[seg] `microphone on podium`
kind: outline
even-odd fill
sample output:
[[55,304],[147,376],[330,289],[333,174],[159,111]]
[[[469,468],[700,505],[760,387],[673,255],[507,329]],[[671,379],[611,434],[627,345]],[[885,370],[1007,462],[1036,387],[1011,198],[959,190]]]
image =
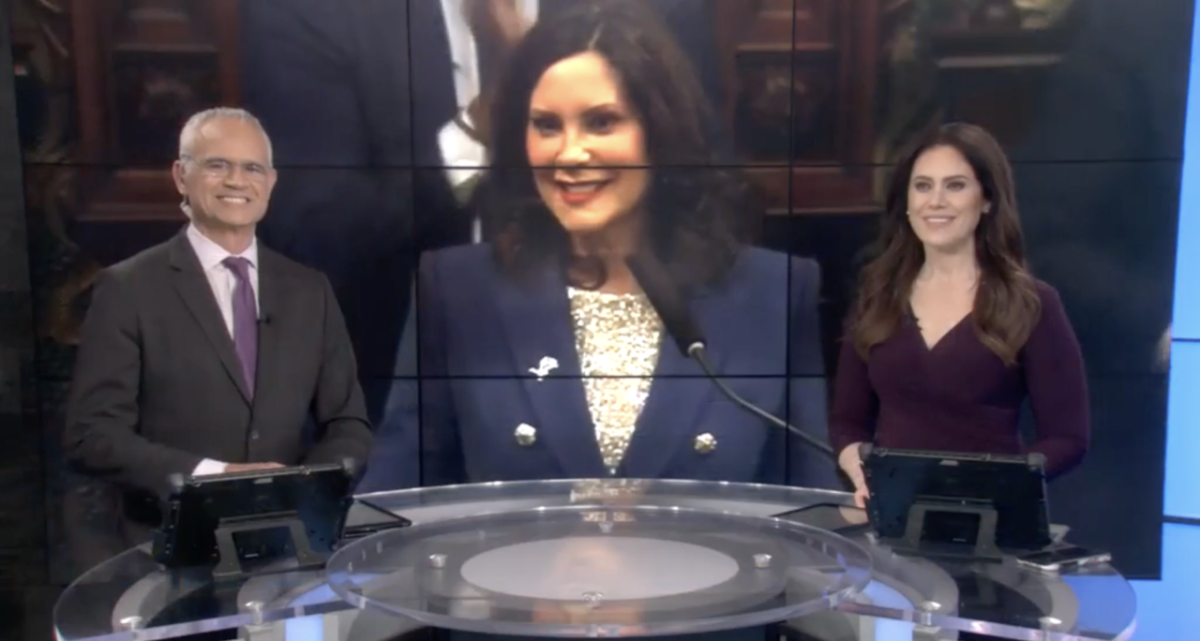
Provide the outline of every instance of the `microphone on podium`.
[[725,396],[744,409],[774,425],[793,433],[810,446],[830,456],[834,456],[831,446],[812,436],[744,399],[718,378],[706,357],[706,341],[672,278],[658,261],[647,254],[634,254],[626,257],[625,262],[662,321],[664,328],[683,354],[697,363],[705,374]]

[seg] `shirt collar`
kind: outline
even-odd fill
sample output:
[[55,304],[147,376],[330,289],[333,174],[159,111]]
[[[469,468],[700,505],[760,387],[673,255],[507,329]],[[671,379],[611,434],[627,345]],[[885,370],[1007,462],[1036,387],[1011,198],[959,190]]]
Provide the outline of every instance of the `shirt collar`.
[[189,223],[186,233],[188,239],[199,260],[202,270],[206,272],[221,264],[227,257],[236,255],[248,260],[252,268],[257,269],[258,263],[258,255],[257,238],[253,239],[249,247],[240,254],[233,254],[202,234],[193,224]]

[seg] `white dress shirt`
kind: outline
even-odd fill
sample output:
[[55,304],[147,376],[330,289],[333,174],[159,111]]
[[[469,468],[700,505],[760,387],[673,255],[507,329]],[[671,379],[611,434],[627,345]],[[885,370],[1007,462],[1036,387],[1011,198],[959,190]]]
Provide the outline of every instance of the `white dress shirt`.
[[[231,339],[234,331],[233,305],[232,298],[237,281],[234,272],[222,263],[227,257],[236,256],[249,260],[249,275],[255,296],[256,308],[259,308],[258,299],[259,283],[257,239],[253,240],[248,248],[240,254],[233,254],[202,234],[192,223],[188,225],[186,236],[198,259],[202,270],[209,283]],[[196,476],[224,473],[227,463],[204,458],[192,473]]]
[[[442,7],[454,70],[453,75],[457,105],[464,121],[469,125],[473,124],[466,109],[480,92],[479,61],[475,39],[463,15],[463,0],[440,0]],[[450,184],[456,190],[480,174],[488,159],[486,149],[463,130],[454,119],[442,126],[438,135],[439,146]],[[530,24],[536,21],[538,13],[538,0],[517,0],[517,9],[522,18]],[[478,220],[473,229],[474,242],[479,242]]]

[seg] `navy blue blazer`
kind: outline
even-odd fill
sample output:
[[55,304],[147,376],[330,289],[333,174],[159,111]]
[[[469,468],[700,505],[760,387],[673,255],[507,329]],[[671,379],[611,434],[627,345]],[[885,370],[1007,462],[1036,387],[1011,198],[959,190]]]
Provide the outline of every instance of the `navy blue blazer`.
[[[360,492],[454,483],[610,476],[603,465],[581,377],[565,280],[549,272],[538,284],[519,284],[501,275],[487,244],[453,247],[424,254],[419,271],[415,299],[399,352],[396,373]],[[825,441],[826,393],[817,312],[820,272],[816,262],[758,248],[744,248],[731,272],[717,285],[688,300],[707,342],[710,361],[728,384],[748,400]],[[618,477],[716,480],[838,487],[833,461],[729,401],[664,334],[654,378]],[[556,358],[558,366],[540,380],[534,373],[544,357]],[[516,438],[520,425],[532,427],[533,443]],[[714,437],[715,448],[700,447]]]

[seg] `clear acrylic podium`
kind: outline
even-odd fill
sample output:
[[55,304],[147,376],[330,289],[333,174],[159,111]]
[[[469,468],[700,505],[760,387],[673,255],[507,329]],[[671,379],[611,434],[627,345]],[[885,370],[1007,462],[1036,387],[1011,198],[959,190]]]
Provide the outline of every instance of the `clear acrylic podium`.
[[[771,516],[821,503],[851,504],[847,493],[761,485],[681,481],[563,480],[423,488],[364,496],[371,504],[412,520],[415,527],[383,532],[348,544],[331,559],[325,572],[280,571],[229,585],[216,585],[206,573],[165,572],[153,562],[146,547],[130,550],[83,575],[65,591],[54,611],[55,631],[63,641],[164,639],[228,629],[256,641],[302,638],[329,641],[379,641],[406,638],[429,628],[535,637],[655,636],[742,629],[776,622],[808,639],[955,639],[959,632],[1030,641],[1121,641],[1133,634],[1136,602],[1131,585],[1111,567],[1101,566],[1047,575],[1011,563],[969,563],[900,556],[866,536],[849,538]],[[352,524],[387,518],[359,505],[351,513]]]
[[839,536],[785,521],[664,507],[628,505],[611,508],[585,505],[535,509],[455,519],[423,527],[389,531],[360,541],[338,552],[328,565],[329,584],[339,595],[356,606],[377,608],[434,627],[495,634],[562,637],[602,637],[682,634],[756,627],[826,610],[858,594],[870,580],[870,557],[861,547]]

